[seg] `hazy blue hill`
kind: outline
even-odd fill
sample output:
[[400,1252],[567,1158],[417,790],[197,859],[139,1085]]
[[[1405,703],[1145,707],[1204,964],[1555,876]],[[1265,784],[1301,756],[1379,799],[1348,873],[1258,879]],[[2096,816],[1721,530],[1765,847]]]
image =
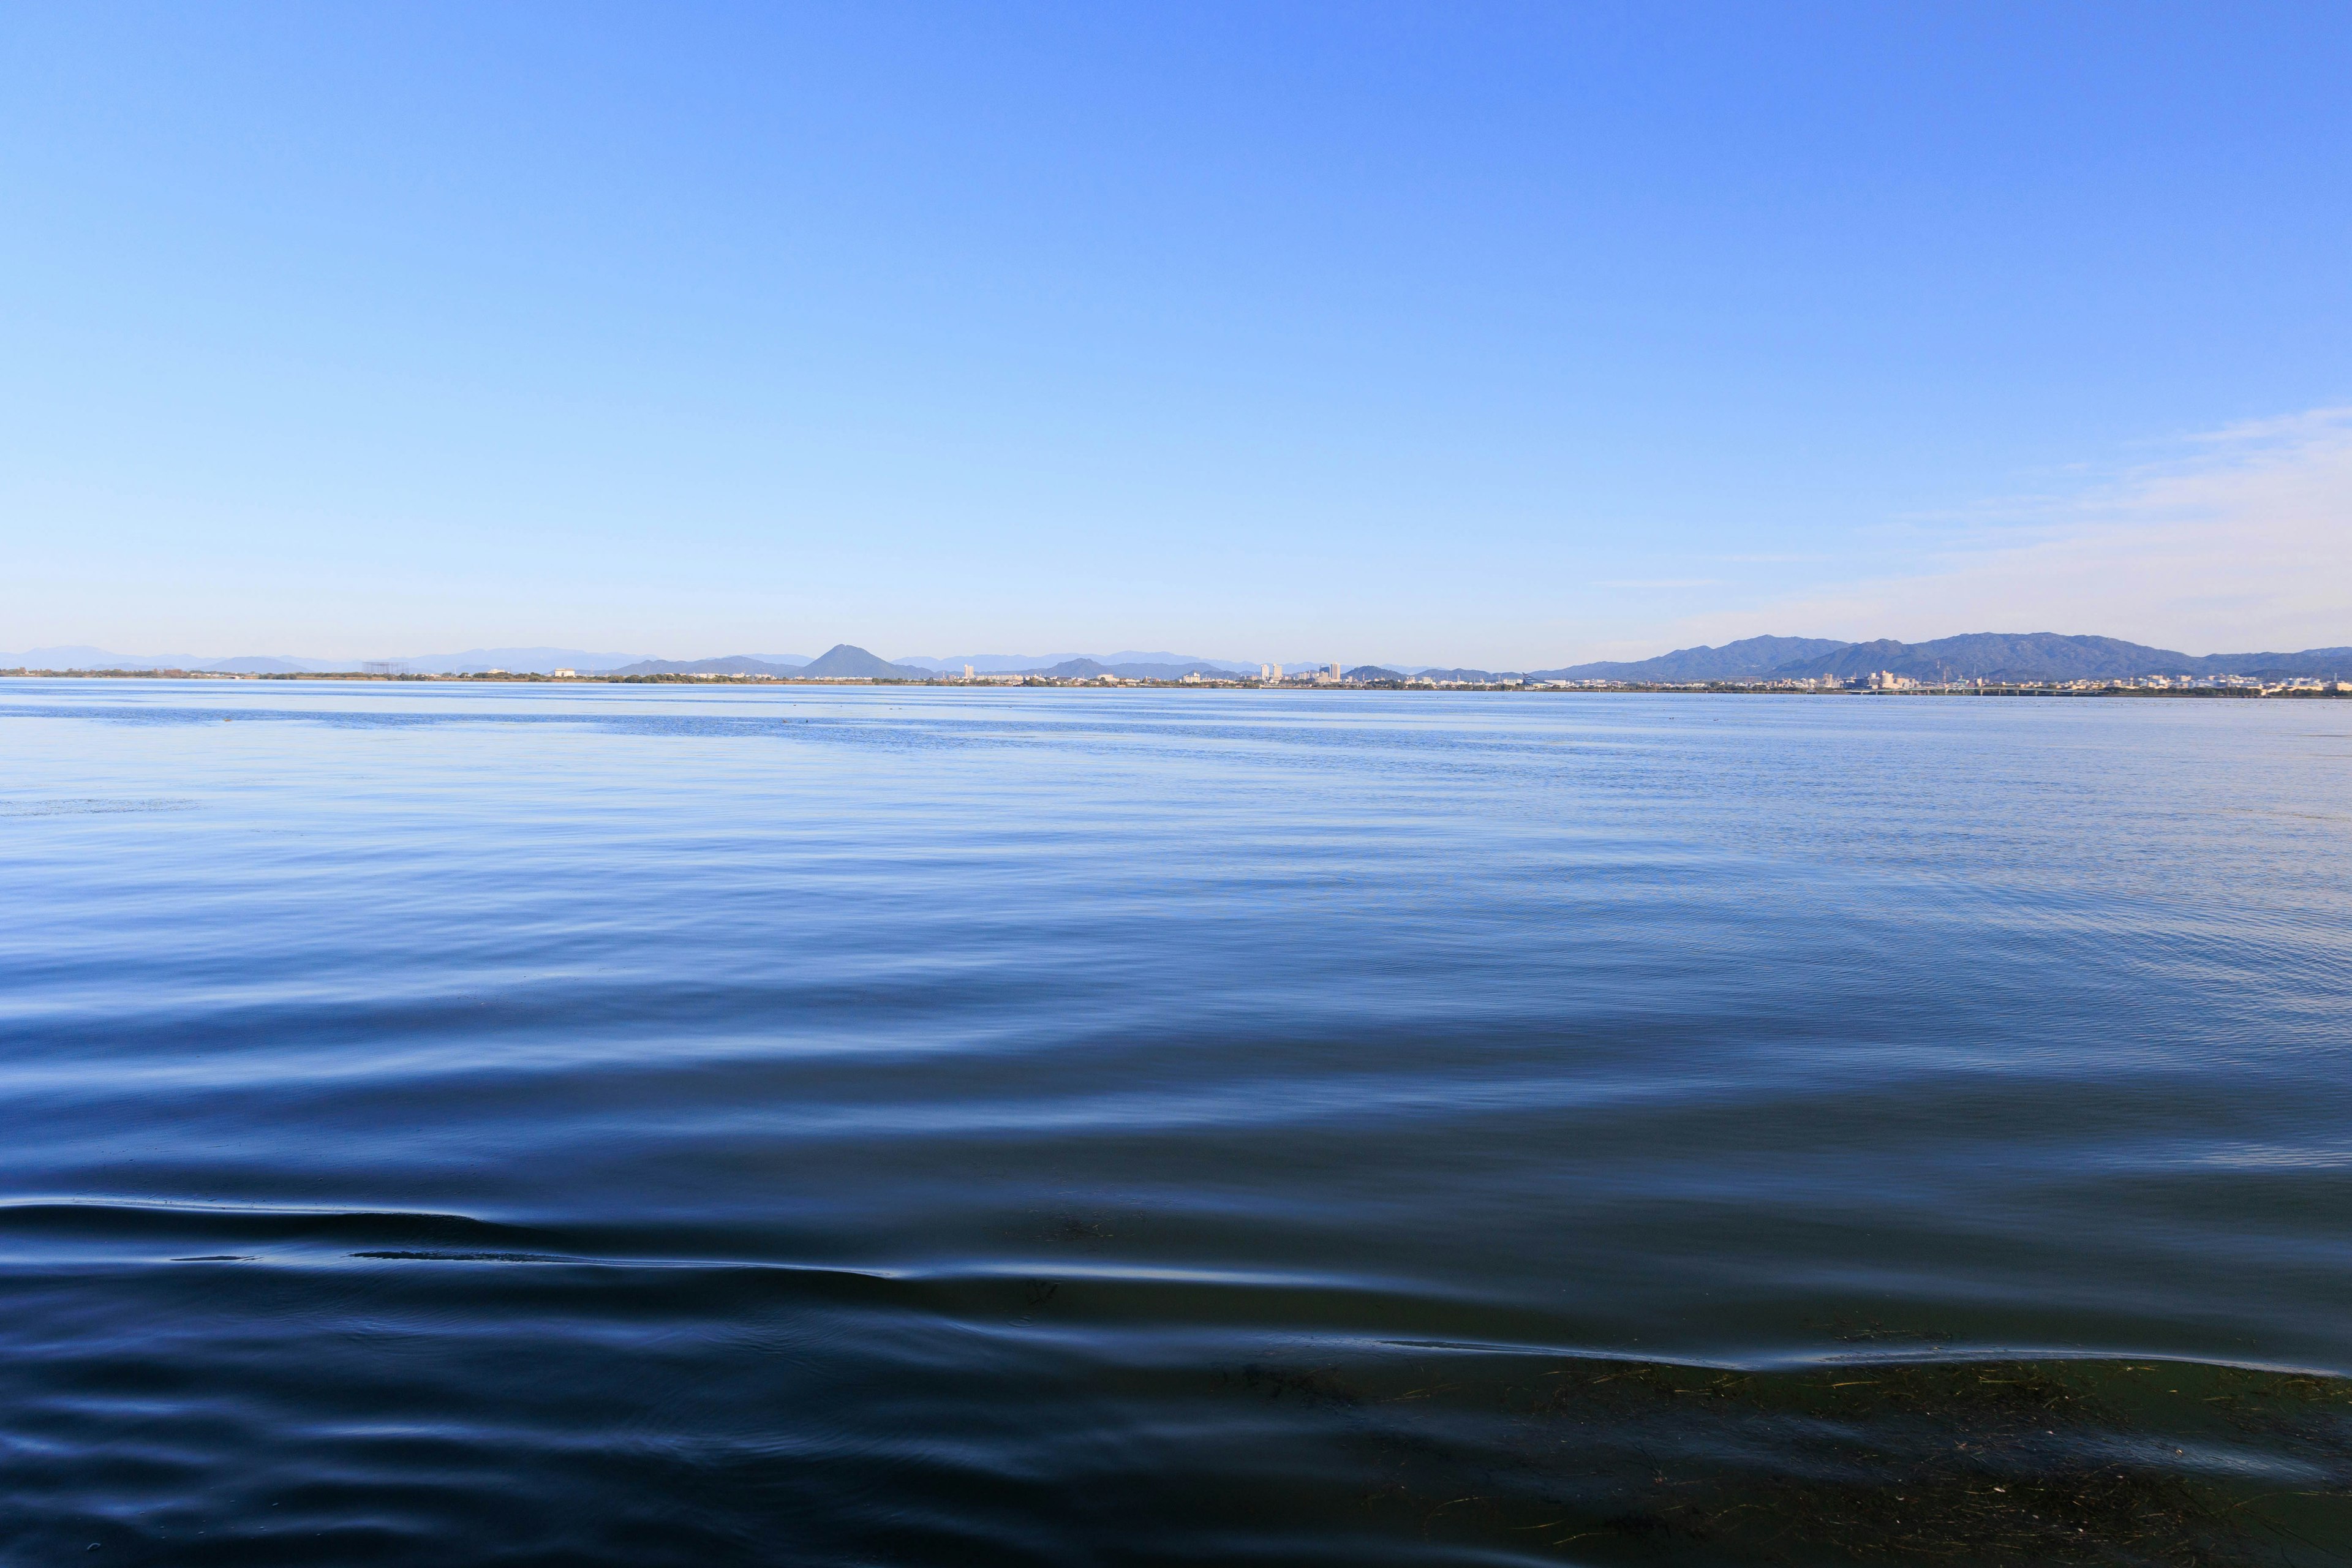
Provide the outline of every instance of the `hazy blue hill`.
[[1417,678],[1438,681],[1456,681],[1469,683],[1491,683],[1500,679],[1503,673],[1472,668],[1428,668],[1415,672]]
[[1201,656],[1182,655],[1166,651],[1148,651],[1129,649],[1095,657],[1115,668],[1127,665],[1173,666],[1188,669],[1213,668],[1232,671],[1255,668],[1255,664],[1209,658]]
[[783,673],[807,678],[902,679],[927,679],[934,677],[934,671],[890,663],[865,649],[841,643],[805,665]]
[[1128,679],[1163,680],[1180,679],[1191,673],[1224,677],[1236,673],[1230,666],[1203,661],[1180,663],[1129,662],[1111,663],[1107,667],[1110,673]]
[[695,661],[646,659],[606,672],[617,676],[667,674],[709,674],[785,676],[801,674],[805,668],[768,663],[749,656],[729,656]]
[[1832,639],[1760,636],[1717,646],[1688,647],[1640,661],[1605,661],[1532,673],[1545,679],[1675,682],[1752,679],[1775,674],[1792,660],[1814,659],[1851,646]]
[[[127,656],[86,645],[65,645],[30,648],[21,653],[5,656],[10,666],[55,669],[85,669],[150,667],[163,656]],[[171,668],[192,668],[174,659]]]
[[62,645],[31,648],[16,653],[0,654],[0,668],[67,670],[173,668],[196,669],[207,668],[211,660],[193,655],[126,655],[86,645]]
[[[473,647],[457,653],[409,656],[395,660],[405,670],[420,674],[465,673],[494,668],[519,673],[550,673],[558,668],[571,668],[584,672],[606,673],[643,658],[640,655],[549,647]],[[354,659],[334,668],[357,668]]]
[[1081,679],[1107,674],[1135,679],[1174,680],[1194,672],[1224,677],[1234,673],[1233,667],[1210,661],[1107,663],[1092,658],[1077,657],[1047,666],[1006,672],[1061,679]]
[[123,654],[83,645],[72,645],[29,649],[21,654],[0,654],[0,667],[84,670],[124,669],[128,670],[171,669],[227,673],[297,673],[356,668],[357,660],[326,661],[283,656],[246,656],[226,659],[179,654]]
[[942,658],[902,656],[898,664],[960,676],[966,663],[981,673],[1037,673],[1073,661],[1087,660],[1102,668],[1143,679],[1174,679],[1192,671],[1228,673],[1256,669],[1254,664],[1157,651],[1125,650],[1098,656],[1076,653],[1028,656],[979,654]]
[[212,672],[262,674],[297,673],[339,668],[352,669],[359,668],[357,659],[340,666],[276,656],[246,656],[229,659],[216,661],[199,667]]
[[1346,670],[1343,679],[1360,681],[1381,681],[1400,680],[1406,679],[1401,672],[1377,666],[1367,665]]
[[1204,676],[1229,677],[1237,673],[1237,668],[1230,664],[1205,660],[1172,662],[1132,661],[1113,663],[1108,666],[1111,672],[1123,678],[1164,680],[1181,679],[1187,674],[1198,673]]
[[979,654],[941,658],[924,657],[907,657],[896,661],[905,667],[921,668],[936,673],[960,676],[967,663],[978,673],[1026,673],[1074,659],[1091,657],[1074,653],[1039,655],[1001,655]]

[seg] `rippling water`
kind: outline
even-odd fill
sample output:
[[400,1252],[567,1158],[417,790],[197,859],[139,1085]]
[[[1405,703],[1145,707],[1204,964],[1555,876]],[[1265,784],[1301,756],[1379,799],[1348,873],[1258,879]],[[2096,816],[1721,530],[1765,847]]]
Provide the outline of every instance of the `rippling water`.
[[780,690],[13,680],[0,687],[0,1551],[7,1563],[2273,1563],[2352,1559],[2352,704],[810,689]]

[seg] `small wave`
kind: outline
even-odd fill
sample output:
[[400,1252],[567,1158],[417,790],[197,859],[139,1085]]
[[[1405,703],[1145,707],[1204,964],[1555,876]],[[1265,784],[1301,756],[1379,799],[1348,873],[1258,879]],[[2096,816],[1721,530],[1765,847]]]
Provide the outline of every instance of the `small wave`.
[[35,800],[0,803],[0,817],[36,817],[79,815],[110,815],[178,811],[196,808],[195,800],[172,797],[143,798],[90,798]]
[[568,1263],[581,1260],[550,1254],[499,1252],[436,1251],[430,1250],[379,1249],[352,1252],[349,1257],[364,1259],[466,1262],[531,1263]]
[[163,1243],[205,1240],[235,1246],[278,1243],[352,1248],[371,1244],[425,1247],[472,1244],[483,1250],[520,1250],[514,1243],[545,1239],[543,1232],[455,1214],[391,1210],[315,1210],[106,1200],[65,1200],[0,1204],[0,1234],[81,1243]]

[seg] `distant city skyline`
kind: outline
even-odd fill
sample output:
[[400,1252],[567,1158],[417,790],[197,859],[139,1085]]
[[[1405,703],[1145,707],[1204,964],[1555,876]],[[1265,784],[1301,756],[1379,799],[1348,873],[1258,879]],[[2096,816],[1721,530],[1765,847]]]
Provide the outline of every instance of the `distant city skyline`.
[[2095,633],[2194,652],[2352,644],[2352,14],[2336,7],[575,7],[29,8],[0,63],[0,285],[11,305],[0,331],[0,644],[356,659],[509,644],[704,656],[774,647],[1167,648],[1507,669],[1646,656],[1760,634],[1921,640],[1980,631]]

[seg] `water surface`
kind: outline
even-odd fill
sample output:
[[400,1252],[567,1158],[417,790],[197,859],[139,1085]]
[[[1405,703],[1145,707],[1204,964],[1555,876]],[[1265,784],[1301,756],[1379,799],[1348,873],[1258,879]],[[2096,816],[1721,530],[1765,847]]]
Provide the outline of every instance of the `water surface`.
[[7,680],[0,711],[0,1554],[21,1563],[1375,1563],[2352,1561],[2352,703],[443,685]]

